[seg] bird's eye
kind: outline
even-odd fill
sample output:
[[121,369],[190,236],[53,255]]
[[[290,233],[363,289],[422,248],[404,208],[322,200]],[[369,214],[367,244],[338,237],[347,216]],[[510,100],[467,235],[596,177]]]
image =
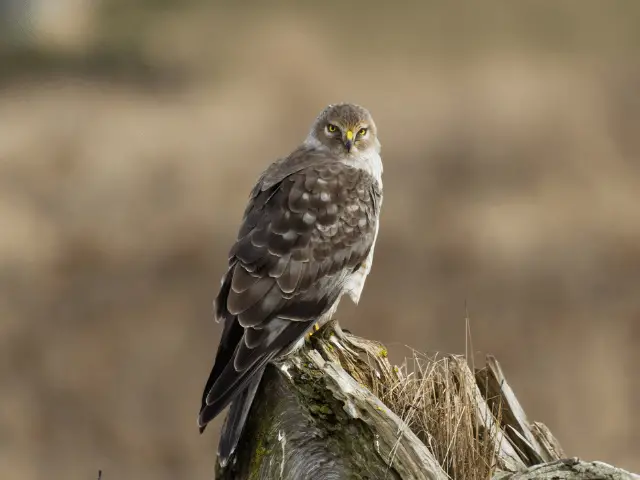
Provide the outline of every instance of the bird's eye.
[[335,133],[338,129],[335,125],[331,124],[328,124],[326,128],[327,128],[327,131],[331,133]]
[[358,136],[362,136],[366,135],[367,131],[368,131],[367,128],[361,128],[358,132]]

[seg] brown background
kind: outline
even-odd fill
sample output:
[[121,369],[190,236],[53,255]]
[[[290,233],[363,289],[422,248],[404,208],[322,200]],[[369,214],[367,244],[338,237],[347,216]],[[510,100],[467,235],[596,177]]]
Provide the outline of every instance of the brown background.
[[211,318],[211,305],[249,190],[263,167],[302,141],[313,118],[328,103],[347,100],[363,104],[375,115],[383,145],[385,196],[376,260],[359,308],[344,304],[339,315],[345,328],[387,343],[397,364],[407,352],[405,345],[424,351],[465,352],[465,304],[469,310],[475,351],[496,354],[530,418],[546,422],[570,454],[640,471],[640,348],[640,2],[520,2],[498,5],[446,2],[273,2],[269,9],[256,1],[238,7],[229,2],[34,0],[0,0],[0,299],[0,468],[3,478],[87,480],[103,468],[105,480],[211,478],[219,423],[200,437],[196,425],[200,396],[217,345],[219,330]]

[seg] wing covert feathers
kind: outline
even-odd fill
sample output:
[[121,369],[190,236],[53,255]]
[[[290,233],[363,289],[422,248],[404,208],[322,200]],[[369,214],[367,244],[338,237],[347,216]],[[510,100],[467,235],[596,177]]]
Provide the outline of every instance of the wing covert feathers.
[[[268,361],[276,357],[303,336],[320,316],[330,308],[339,296],[347,278],[366,258],[375,239],[381,194],[381,189],[373,177],[365,171],[326,157],[318,152],[305,150],[273,164],[262,176],[252,192],[237,239],[230,252],[229,267],[215,302],[215,317],[224,321],[224,330],[212,370],[204,391],[199,421],[201,429],[249,385],[254,391]],[[237,439],[239,426],[231,418],[225,426],[226,438]],[[249,406],[243,405],[232,416],[244,424]],[[226,452],[234,449],[226,442]]]

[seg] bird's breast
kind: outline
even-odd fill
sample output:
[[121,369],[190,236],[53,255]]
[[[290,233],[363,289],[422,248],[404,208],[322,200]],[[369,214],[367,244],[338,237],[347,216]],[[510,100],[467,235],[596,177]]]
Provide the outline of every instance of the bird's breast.
[[382,187],[382,180],[383,166],[381,157],[379,153],[373,151],[365,153],[353,155],[343,160],[344,163],[361,169],[369,173],[376,181],[381,189]]

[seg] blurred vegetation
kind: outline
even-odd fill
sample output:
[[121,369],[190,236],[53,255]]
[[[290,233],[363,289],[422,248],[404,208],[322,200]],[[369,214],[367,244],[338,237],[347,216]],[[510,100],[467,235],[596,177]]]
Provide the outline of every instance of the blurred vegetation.
[[[331,34],[325,40],[337,47],[340,55],[353,59],[379,52],[397,51],[403,56],[426,55],[435,61],[456,62],[484,52],[507,50],[546,52],[555,55],[605,55],[616,58],[640,49],[640,4],[629,1],[610,2],[604,12],[602,3],[592,0],[581,2],[579,8],[571,1],[548,4],[530,0],[519,2],[517,6],[500,3],[480,4],[471,3],[426,1],[419,4],[373,1],[364,6],[347,6],[335,0],[324,1],[321,6],[312,1],[245,2],[190,0],[141,0],[137,2],[114,0],[79,3],[77,8],[91,9],[92,28],[81,48],[68,51],[37,40],[42,32],[31,32],[26,21],[24,28],[15,28],[16,19],[26,15],[22,9],[44,0],[27,0],[24,7],[18,7],[15,0],[2,0],[4,21],[0,20],[0,62],[0,78],[5,84],[8,80],[48,74],[99,77],[114,81],[173,82],[171,86],[211,70],[213,65],[231,61],[235,50],[253,48],[242,40],[244,34],[260,17],[286,15],[294,11],[297,16],[310,18],[329,27]],[[362,42],[360,32],[365,27],[375,33]],[[236,25],[223,21],[230,16],[244,21]]]
[[52,12],[50,0],[0,0],[0,390],[0,466],[13,479],[87,479],[102,467],[105,479],[209,478],[214,464],[216,425],[200,438],[195,422],[201,391],[218,339],[218,326],[211,321],[211,303],[252,182],[267,163],[291,150],[303,138],[315,114],[329,102],[351,100],[371,108],[380,130],[385,164],[385,202],[375,264],[359,307],[341,306],[340,322],[355,333],[388,344],[392,361],[400,363],[406,343],[420,351],[464,351],[464,303],[469,306],[475,348],[497,355],[527,413],[548,424],[568,453],[639,470],[640,350],[640,219],[637,208],[640,185],[640,2],[618,1],[476,3],[444,2],[238,2],[122,0],[57,0]]

